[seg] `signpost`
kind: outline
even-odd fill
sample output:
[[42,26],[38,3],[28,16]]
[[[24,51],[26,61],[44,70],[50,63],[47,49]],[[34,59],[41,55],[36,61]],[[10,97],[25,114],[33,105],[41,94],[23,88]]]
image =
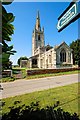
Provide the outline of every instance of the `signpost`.
[[58,19],[58,21],[57,28],[59,33],[61,31],[71,23],[78,19],[80,17],[80,13],[79,8],[80,10],[79,5],[79,3],[77,2],[72,2],[69,6],[61,15]]

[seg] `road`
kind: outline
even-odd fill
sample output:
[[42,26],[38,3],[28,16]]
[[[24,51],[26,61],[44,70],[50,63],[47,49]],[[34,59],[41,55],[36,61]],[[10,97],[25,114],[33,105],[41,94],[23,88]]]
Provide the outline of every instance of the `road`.
[[2,94],[0,96],[1,98],[5,98],[14,96],[21,95],[26,93],[30,93],[36,91],[40,91],[46,89],[52,88],[60,86],[69,85],[67,84],[77,83],[78,81],[78,76],[80,75],[76,74],[71,74],[73,75],[66,75],[58,76],[43,78],[32,80],[34,79],[28,80],[23,79],[21,80],[17,80],[13,82],[1,83],[2,87],[3,87]]

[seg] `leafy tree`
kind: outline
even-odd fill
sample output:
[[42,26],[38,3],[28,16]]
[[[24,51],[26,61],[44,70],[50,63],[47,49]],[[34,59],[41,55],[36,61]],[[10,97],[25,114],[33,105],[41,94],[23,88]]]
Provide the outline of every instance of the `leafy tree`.
[[13,54],[17,51],[13,50],[13,45],[10,46],[6,43],[11,41],[11,37],[13,33],[14,35],[14,26],[12,25],[12,21],[13,22],[15,17],[14,17],[13,13],[7,13],[7,12],[3,5],[7,5],[12,3],[10,2],[2,2],[2,41],[0,43],[2,46],[2,66],[3,70],[6,69],[10,68],[9,65],[11,66],[11,64],[9,63],[11,63],[9,59],[10,57],[10,55],[15,55]]
[[73,64],[78,64],[79,68],[80,66],[80,39],[78,39],[74,41],[70,44],[70,48],[73,49]]
[[20,67],[20,61],[23,60],[28,60],[28,59],[25,55],[24,57],[20,57],[17,62]]

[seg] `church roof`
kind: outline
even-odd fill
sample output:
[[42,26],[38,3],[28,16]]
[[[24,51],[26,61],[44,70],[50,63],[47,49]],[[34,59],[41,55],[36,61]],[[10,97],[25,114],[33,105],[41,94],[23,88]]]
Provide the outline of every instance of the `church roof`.
[[59,49],[62,45],[66,45],[69,49],[71,49],[65,42],[64,40],[62,43],[54,47],[55,50]]
[[33,58],[34,59],[40,55],[39,54],[29,57],[29,59]]
[[53,47],[48,44],[49,45],[45,46],[46,51],[47,51],[53,48]]

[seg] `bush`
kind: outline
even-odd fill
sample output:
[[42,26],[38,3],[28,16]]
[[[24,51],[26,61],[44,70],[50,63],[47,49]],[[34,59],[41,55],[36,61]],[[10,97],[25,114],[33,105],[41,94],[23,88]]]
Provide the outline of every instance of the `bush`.
[[15,108],[14,106],[10,107],[10,112],[8,113],[3,114],[3,120],[79,120],[79,118],[77,114],[75,113],[71,115],[69,112],[65,112],[63,109],[59,108],[56,110],[54,109],[58,106],[59,102],[52,106],[48,106],[45,108],[41,108],[40,110],[39,102],[34,103],[33,101],[30,106],[24,106],[26,105],[18,106],[17,105],[17,104],[21,102],[19,101],[15,101],[14,105],[15,103],[16,105],[17,107]]
[[70,68],[58,69],[49,69],[37,70],[27,70],[27,75],[33,75],[46,74],[57,73],[62,72],[66,72],[71,71],[80,70],[80,66],[79,68]]

